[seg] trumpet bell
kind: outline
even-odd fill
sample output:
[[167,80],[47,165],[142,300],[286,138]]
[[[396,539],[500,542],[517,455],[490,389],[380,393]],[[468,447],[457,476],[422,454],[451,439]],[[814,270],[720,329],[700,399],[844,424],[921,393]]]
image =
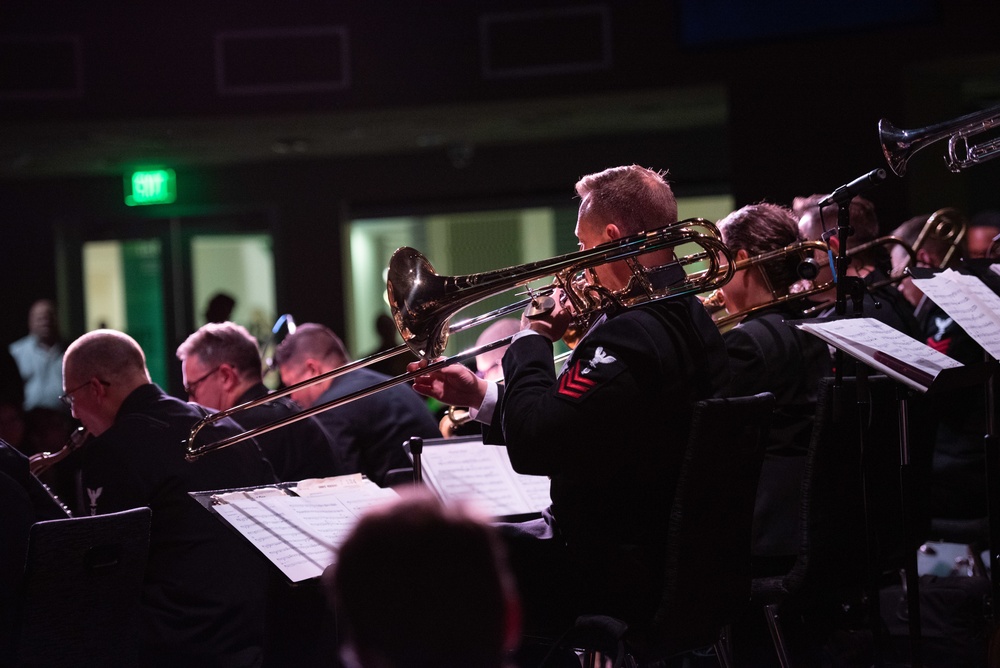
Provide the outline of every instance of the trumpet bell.
[[995,138],[973,145],[969,143],[969,137],[983,132],[1000,124],[1000,106],[961,116],[955,119],[913,130],[901,130],[885,119],[879,120],[878,131],[883,153],[892,171],[898,176],[905,175],[907,163],[914,153],[929,145],[945,139],[949,140],[945,162],[949,170],[957,172],[1000,155],[1000,138]]

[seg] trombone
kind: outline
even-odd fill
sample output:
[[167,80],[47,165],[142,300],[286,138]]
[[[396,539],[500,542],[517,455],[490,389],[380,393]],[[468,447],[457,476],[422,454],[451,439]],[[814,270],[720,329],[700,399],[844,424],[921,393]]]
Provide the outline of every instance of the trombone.
[[[247,440],[316,414],[371,395],[440,368],[463,361],[510,343],[511,337],[493,341],[449,357],[430,362],[426,367],[392,378],[277,421],[210,443],[197,445],[197,436],[203,428],[227,417],[407,351],[426,361],[441,357],[451,333],[521,310],[530,305],[541,306],[557,288],[566,296],[579,327],[584,330],[600,313],[613,308],[626,308],[651,301],[707,292],[725,284],[734,274],[734,260],[714,223],[696,217],[587,249],[544,260],[489,272],[457,276],[438,275],[426,257],[408,246],[398,249],[390,259],[387,289],[392,314],[404,344],[351,363],[244,404],[210,415],[193,425],[186,443],[186,459],[191,462],[210,452]],[[449,322],[459,311],[488,297],[513,289],[550,275],[555,281],[542,290],[528,290],[528,299],[453,325]],[[624,260],[632,274],[625,288],[613,291],[599,284],[592,271],[596,266]],[[661,251],[671,251],[672,259],[664,264],[648,267],[641,264],[638,257]],[[673,251],[694,245],[694,251],[678,257]]]
[[[760,273],[770,294],[770,298],[763,303],[734,312],[726,312],[724,290],[717,290],[710,294],[703,300],[703,304],[709,311],[718,327],[723,330],[737,323],[752,313],[776,306],[798,301],[827,290],[833,285],[832,280],[816,283],[814,281],[822,265],[814,259],[815,252],[825,253],[829,250],[827,244],[821,241],[802,241],[735,262],[734,273],[756,267],[760,269]],[[786,288],[772,284],[763,266],[767,263],[786,261],[792,257],[799,257],[795,270],[800,279]],[[796,286],[800,286],[799,290],[793,290]]]
[[945,163],[950,171],[957,172],[1000,155],[1000,136],[977,144],[970,144],[969,138],[1000,124],[1000,105],[959,117],[955,119],[912,130],[900,130],[885,119],[879,120],[878,131],[883,153],[892,171],[899,177],[905,174],[907,163],[914,153],[929,145],[948,138],[948,145]]
[[[757,266],[771,295],[765,302],[734,312],[726,312],[724,289],[713,292],[702,301],[712,315],[714,322],[722,331],[738,323],[752,313],[777,306],[796,302],[827,291],[835,285],[833,278],[819,282],[815,280],[821,267],[828,266],[828,261],[819,262],[814,259],[815,252],[825,255],[829,253],[829,246],[821,241],[802,241],[736,262],[734,269],[737,272]],[[800,279],[787,288],[772,285],[763,266],[769,262],[783,261],[794,256],[799,258],[795,269]],[[850,248],[846,251],[849,257],[876,247],[901,246],[909,256],[909,267],[916,264],[916,252],[904,240],[891,235],[887,235]],[[804,317],[812,317],[833,303],[828,301],[803,309]],[[904,277],[900,275],[870,284],[867,289],[876,289],[899,281]],[[948,228],[942,222],[935,230]],[[925,228],[933,227],[929,223]]]

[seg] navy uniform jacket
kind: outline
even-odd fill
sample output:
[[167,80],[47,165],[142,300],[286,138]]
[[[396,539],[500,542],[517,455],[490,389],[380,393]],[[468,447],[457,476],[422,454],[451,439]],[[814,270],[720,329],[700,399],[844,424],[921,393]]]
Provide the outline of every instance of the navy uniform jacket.
[[[552,344],[542,336],[527,335],[514,341],[503,356],[505,386],[485,441],[506,444],[513,467],[519,473],[550,476],[550,519],[584,571],[590,570],[598,578],[613,578],[630,559],[611,556],[628,552],[658,575],[662,569],[667,524],[690,427],[690,403],[714,395],[728,378],[728,367],[722,339],[714,323],[696,298],[682,298],[660,301],[617,312],[592,328],[577,346],[558,379],[554,372]],[[595,558],[606,564],[591,564]]]
[[805,458],[811,438],[819,381],[829,370],[829,349],[822,340],[785,323],[794,314],[780,309],[770,309],[751,314],[738,325],[723,334],[733,376],[727,390],[728,396],[743,396],[770,391],[775,397],[775,408],[769,432],[769,438],[755,505],[753,532],[753,549],[755,554],[763,556],[797,555],[800,546],[799,513],[801,498],[801,481],[805,471]]
[[[912,306],[898,289],[897,283],[888,283],[889,276],[881,269],[875,268],[863,278],[873,299],[879,306],[866,313],[866,317],[874,317],[915,338],[919,338],[918,334],[920,327]],[[877,284],[883,284],[878,287],[872,287]],[[884,312],[879,318],[878,312]]]
[[[266,562],[255,549],[189,496],[188,492],[261,485],[275,482],[271,467],[251,440],[212,452],[190,464],[184,458],[189,429],[204,415],[199,408],[163,393],[156,384],[146,384],[133,391],[124,401],[112,426],[83,449],[82,482],[91,515],[147,506],[152,510],[149,562],[143,588],[138,628],[148,663],[173,658],[178,665],[198,665],[263,644]],[[199,443],[242,431],[232,421],[222,421],[214,428],[202,430]]]
[[[347,474],[361,472],[380,486],[385,486],[386,473],[393,469],[413,467],[402,445],[409,437],[440,438],[441,434],[436,421],[419,396],[403,383],[383,391],[315,415],[331,438],[340,470]],[[335,379],[314,405],[320,405],[388,379],[388,376],[366,369],[360,369]]]
[[723,334],[733,378],[727,386],[727,396],[744,396],[764,392],[775,394],[775,412],[771,423],[769,444],[767,450],[769,454],[804,455],[808,447],[820,378],[828,374],[828,347],[822,340],[784,322],[794,318],[794,313],[776,309],[770,309],[751,314],[738,325]]
[[[299,481],[309,478],[318,478],[340,475],[348,472],[336,464],[330,438],[315,417],[310,417],[255,437],[261,449],[270,462],[279,481]],[[246,429],[268,425],[301,411],[287,396],[240,412],[232,416],[233,420]],[[268,395],[268,388],[259,382],[238,398],[237,405]]]

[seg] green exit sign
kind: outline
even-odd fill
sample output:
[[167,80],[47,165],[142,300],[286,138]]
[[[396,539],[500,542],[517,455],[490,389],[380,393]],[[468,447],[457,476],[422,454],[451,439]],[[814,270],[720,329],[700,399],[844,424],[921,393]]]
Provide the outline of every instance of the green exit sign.
[[133,172],[125,181],[125,203],[129,206],[135,206],[173,203],[176,199],[176,176],[173,169],[153,169]]

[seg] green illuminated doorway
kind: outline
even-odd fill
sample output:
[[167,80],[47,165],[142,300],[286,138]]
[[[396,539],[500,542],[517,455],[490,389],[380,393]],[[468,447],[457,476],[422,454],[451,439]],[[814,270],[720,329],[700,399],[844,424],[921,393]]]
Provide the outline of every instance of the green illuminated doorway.
[[252,227],[248,222],[201,218],[144,221],[145,235],[139,238],[80,240],[80,285],[71,287],[70,300],[82,302],[82,331],[89,331],[103,327],[117,329],[131,335],[143,347],[152,380],[174,396],[183,396],[176,347],[192,332],[205,323],[206,307],[213,296],[222,293],[229,295],[235,303],[227,318],[244,326],[261,341],[265,340],[276,317],[275,274],[271,234],[263,232],[238,232],[233,229]]

